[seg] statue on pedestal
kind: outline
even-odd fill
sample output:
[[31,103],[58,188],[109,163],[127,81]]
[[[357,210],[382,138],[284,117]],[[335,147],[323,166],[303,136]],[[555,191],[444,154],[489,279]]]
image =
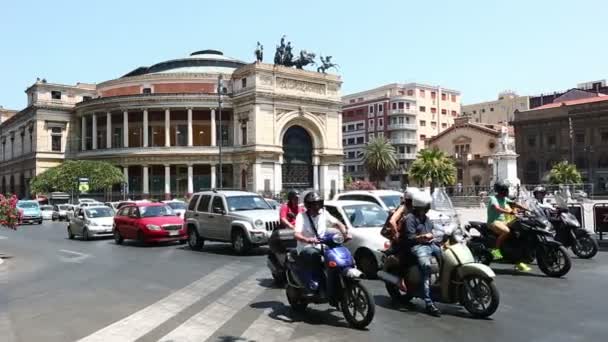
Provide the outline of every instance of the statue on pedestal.
[[317,68],[317,72],[327,73],[326,72],[327,69],[333,68],[337,70],[338,66],[337,64],[331,62],[331,60],[332,56],[328,56],[324,58],[321,54],[320,59],[322,65]]
[[256,62],[262,62],[263,60],[263,44],[262,46],[258,40],[257,45],[257,46],[254,53],[255,53],[256,58]]

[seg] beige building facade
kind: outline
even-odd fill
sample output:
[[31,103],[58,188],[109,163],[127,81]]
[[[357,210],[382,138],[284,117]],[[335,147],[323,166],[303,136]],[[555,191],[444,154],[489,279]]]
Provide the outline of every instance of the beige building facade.
[[471,117],[472,122],[481,123],[501,125],[507,125],[514,120],[514,115],[515,111],[525,111],[529,109],[530,102],[528,96],[519,96],[515,93],[511,91],[506,91],[499,94],[497,100],[473,104],[463,105],[462,108],[462,115]]

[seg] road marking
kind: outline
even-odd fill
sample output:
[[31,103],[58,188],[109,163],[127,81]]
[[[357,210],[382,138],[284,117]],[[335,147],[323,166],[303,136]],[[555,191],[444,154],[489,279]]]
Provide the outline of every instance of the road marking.
[[266,342],[283,341],[289,340],[299,323],[293,321],[292,319],[284,315],[278,315],[275,319],[270,316],[273,310],[272,308],[268,308],[255,320],[241,336],[243,341],[262,341]]
[[178,314],[210,293],[216,290],[249,268],[235,262],[212,272],[200,279],[139,311],[96,332],[79,340],[79,342],[88,342],[97,341],[104,342],[111,341],[115,342],[124,341],[135,341]]
[[8,239],[8,237],[0,235],[0,240],[4,239]]
[[90,254],[86,254],[74,251],[67,250],[63,249],[60,249],[59,252],[61,252],[65,254],[72,255],[68,257],[60,257],[61,260],[65,262],[79,263],[85,259],[91,256]]
[[238,285],[209,305],[205,308],[159,340],[163,342],[197,342],[204,341],[214,334],[220,327],[228,321],[248,304],[250,300],[262,293],[266,289],[259,285],[258,278],[262,277],[268,272],[265,270],[256,273]]

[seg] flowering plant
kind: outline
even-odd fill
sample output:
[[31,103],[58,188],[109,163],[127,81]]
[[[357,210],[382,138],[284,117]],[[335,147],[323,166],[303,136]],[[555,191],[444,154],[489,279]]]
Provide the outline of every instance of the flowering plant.
[[376,190],[376,188],[374,184],[368,181],[354,181],[346,185],[346,190]]
[[18,225],[21,223],[21,214],[17,206],[18,199],[14,194],[9,198],[5,197],[4,195],[0,194],[0,226],[5,226],[11,229],[16,230]]

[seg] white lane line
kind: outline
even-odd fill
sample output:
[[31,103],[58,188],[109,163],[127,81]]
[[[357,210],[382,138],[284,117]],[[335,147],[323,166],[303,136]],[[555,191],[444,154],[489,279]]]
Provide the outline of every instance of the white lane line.
[[0,235],[0,240],[4,239],[8,239],[8,237]]
[[86,337],[79,340],[81,342],[88,342],[97,341],[104,342],[135,341],[178,314],[193,304],[231,280],[251,267],[242,265],[238,262],[234,262],[213,272],[151,305]]
[[79,257],[84,256],[88,256],[90,255],[74,251],[62,249],[61,249],[58,251],[65,253],[75,255]]
[[272,308],[267,308],[240,337],[245,341],[262,341],[266,342],[283,341],[289,341],[297,326],[298,323],[283,315],[279,315],[275,318],[269,317],[273,310]]
[[256,272],[256,273],[232,289],[175,329],[160,339],[159,341],[168,342],[199,342],[204,341],[214,334],[221,326],[227,322],[243,308],[248,305],[249,301],[257,296],[266,289],[260,286],[257,279],[266,275],[267,270]]
[[59,257],[64,262],[79,263],[83,261],[85,259],[90,257],[92,255],[69,250],[61,249],[58,251],[71,256],[64,257],[66,256]]

